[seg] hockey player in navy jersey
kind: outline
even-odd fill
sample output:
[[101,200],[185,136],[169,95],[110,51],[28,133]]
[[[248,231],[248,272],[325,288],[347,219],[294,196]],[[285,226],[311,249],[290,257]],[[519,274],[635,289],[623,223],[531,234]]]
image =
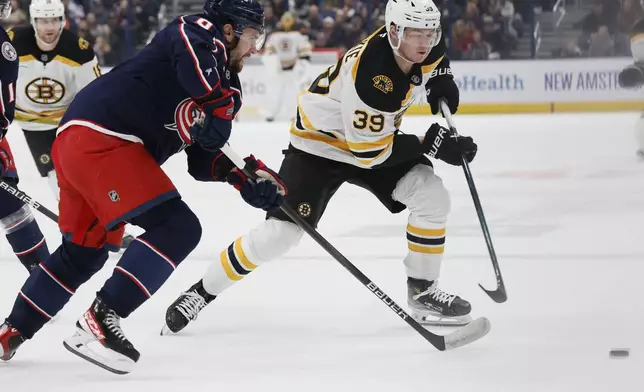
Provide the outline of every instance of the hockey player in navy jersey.
[[9,360],[23,341],[30,338],[65,305],[77,289],[102,267],[108,256],[108,249],[119,245],[126,221],[146,230],[126,250],[91,306],[76,323],[76,334],[63,342],[69,351],[103,368],[118,374],[128,373],[141,356],[120,328],[120,319],[128,316],[156,292],[199,242],[202,230],[199,221],[159,166],[173,154],[186,150],[189,173],[199,181],[227,181],[239,190],[244,200],[255,207],[267,210],[278,209],[285,191],[278,176],[251,155],[245,161],[264,180],[252,184],[219,150],[229,139],[233,118],[242,104],[239,77],[244,59],[259,50],[263,41],[264,10],[256,0],[207,0],[203,14],[179,17],[165,28],[137,55],[91,83],[78,94],[62,119],[52,153],[61,192],[59,225],[64,237],[62,245],[34,272],[21,289],[10,315],[0,330],[0,359]]
[[[43,235],[29,207],[13,196],[3,190],[0,190],[0,228],[4,230],[7,239],[16,255],[23,265],[30,271],[34,270],[40,262],[45,260],[49,255],[49,251]],[[18,75],[19,63],[17,52],[13,46],[6,31],[0,26],[0,172],[0,178],[4,183],[3,187],[17,188],[18,176],[9,144],[5,136],[14,118],[16,89],[16,83]],[[0,20],[8,17],[11,12],[11,0],[0,0]]]

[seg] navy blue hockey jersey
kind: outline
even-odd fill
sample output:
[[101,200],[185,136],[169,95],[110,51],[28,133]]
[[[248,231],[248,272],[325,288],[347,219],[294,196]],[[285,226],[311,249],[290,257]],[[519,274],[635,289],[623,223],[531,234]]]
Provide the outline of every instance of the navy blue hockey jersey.
[[4,28],[0,27],[0,120],[0,140],[5,135],[9,126],[14,119],[15,101],[15,88],[18,75],[19,63],[17,53],[11,42],[10,38]]
[[241,106],[241,88],[238,76],[229,70],[228,62],[229,56],[220,26],[207,19],[205,15],[180,16],[158,33],[151,42],[134,57],[117,66],[113,70],[92,82],[78,93],[62,119],[59,133],[71,125],[82,125],[103,133],[134,142],[142,143],[154,158],[161,164],[170,157],[193,143],[189,130],[201,112],[214,113],[217,108],[233,104],[235,114]]

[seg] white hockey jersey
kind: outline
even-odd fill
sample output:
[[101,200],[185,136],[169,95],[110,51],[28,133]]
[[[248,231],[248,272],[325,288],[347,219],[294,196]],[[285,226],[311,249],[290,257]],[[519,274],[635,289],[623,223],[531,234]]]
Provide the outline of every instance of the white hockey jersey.
[[279,60],[282,69],[292,69],[300,58],[309,58],[312,51],[312,47],[307,36],[303,35],[298,31],[275,31],[268,38],[265,48],[267,55],[275,55]]
[[391,154],[395,134],[401,123],[403,114],[414,102],[425,105],[426,83],[439,72],[437,67],[444,68],[449,67],[449,62],[445,56],[445,46],[443,40],[433,49],[422,64],[415,64],[409,74],[405,74],[397,65],[384,26],[365,40],[351,49],[334,65],[330,67],[316,79],[308,90],[299,95],[296,118],[291,127],[291,144],[296,148],[314,155],[364,168],[370,168],[386,161]]
[[101,75],[95,54],[88,42],[67,30],[63,30],[59,42],[54,50],[44,53],[37,45],[33,27],[26,26],[10,30],[8,33],[18,53],[20,61],[19,72],[16,91],[16,104],[15,119],[22,129],[33,131],[55,129],[67,108],[79,90]]

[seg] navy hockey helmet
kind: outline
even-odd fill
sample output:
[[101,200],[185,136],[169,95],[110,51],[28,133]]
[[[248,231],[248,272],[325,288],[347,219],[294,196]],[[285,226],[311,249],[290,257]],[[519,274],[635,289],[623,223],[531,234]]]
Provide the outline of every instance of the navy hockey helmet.
[[246,28],[251,28],[259,32],[260,36],[256,44],[257,49],[259,50],[264,41],[264,10],[262,5],[256,0],[206,0],[204,7],[205,14],[210,18],[223,24],[229,24],[233,25],[236,37],[240,37]]

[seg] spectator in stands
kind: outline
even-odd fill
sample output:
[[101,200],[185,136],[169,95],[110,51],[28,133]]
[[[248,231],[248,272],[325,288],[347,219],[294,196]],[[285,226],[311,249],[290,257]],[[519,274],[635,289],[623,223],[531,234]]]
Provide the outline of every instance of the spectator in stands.
[[598,31],[599,27],[608,23],[608,19],[604,13],[604,7],[602,2],[595,0],[597,1],[593,7],[592,11],[577,24],[576,25],[577,28],[581,28],[583,34],[590,35]]
[[644,15],[641,5],[633,0],[622,0],[622,5],[617,16],[617,32],[625,34],[629,34],[631,30],[631,27]]
[[311,36],[316,36],[318,32],[322,30],[322,19],[320,15],[319,8],[317,5],[313,4],[308,9],[306,20],[308,22]]
[[463,54],[468,50],[469,45],[473,40],[473,31],[471,23],[467,25],[463,19],[459,19],[453,24],[452,29],[452,36],[451,43],[452,49],[451,58],[458,60],[463,58]]
[[98,62],[102,66],[109,65],[113,65],[117,63],[118,59],[114,55],[108,42],[103,36],[97,36],[93,48],[96,54]]
[[564,47],[557,49],[553,50],[552,56],[555,58],[573,58],[582,57],[582,51],[578,43],[578,39],[573,39],[568,42]]
[[608,26],[604,25],[600,26],[597,32],[592,34],[590,38],[589,57],[608,57],[614,55],[614,42],[611,36],[609,31]]
[[28,23],[28,19],[27,14],[21,7],[21,5],[18,0],[11,0],[12,7],[12,11],[9,17],[3,20],[2,21],[2,26],[6,29],[12,28]]
[[463,58],[465,60],[489,60],[491,51],[490,45],[486,42],[482,40],[481,32],[478,29],[473,32],[472,42],[468,46]]

